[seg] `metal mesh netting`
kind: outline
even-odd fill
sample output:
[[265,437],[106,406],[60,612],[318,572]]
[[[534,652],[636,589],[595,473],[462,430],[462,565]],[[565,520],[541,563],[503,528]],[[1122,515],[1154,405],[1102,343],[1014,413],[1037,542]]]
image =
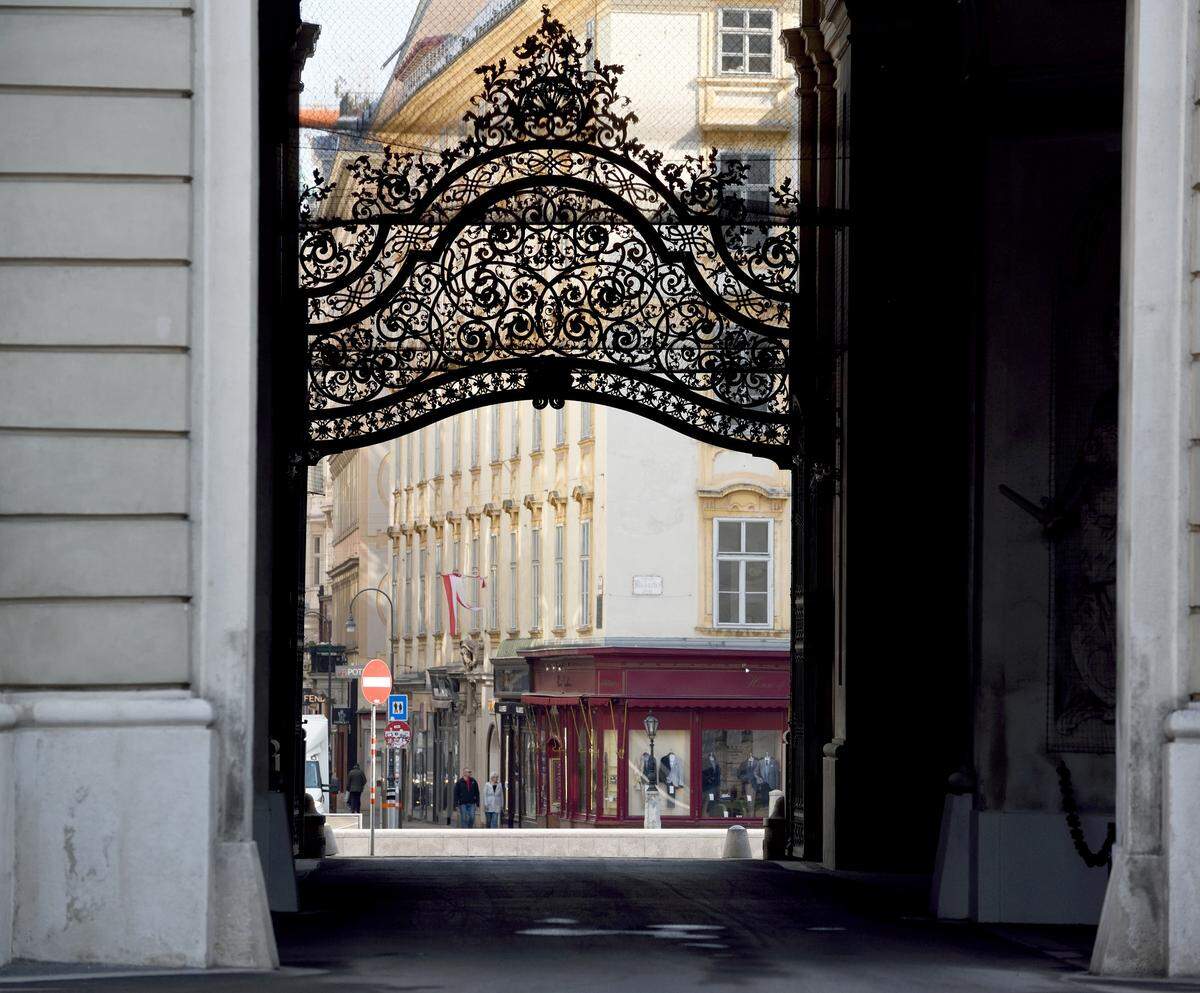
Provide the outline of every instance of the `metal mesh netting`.
[[353,5],[309,0],[301,13],[321,28],[314,55],[304,70],[300,167],[313,177],[302,203],[301,283],[309,304],[311,439],[317,448],[378,440],[488,397],[559,403],[568,395],[623,405],[712,440],[780,459],[792,446],[788,369],[803,226],[815,222],[798,201],[796,80],[783,55],[779,34],[799,21],[796,5],[732,7],[700,3],[610,4],[448,0]]

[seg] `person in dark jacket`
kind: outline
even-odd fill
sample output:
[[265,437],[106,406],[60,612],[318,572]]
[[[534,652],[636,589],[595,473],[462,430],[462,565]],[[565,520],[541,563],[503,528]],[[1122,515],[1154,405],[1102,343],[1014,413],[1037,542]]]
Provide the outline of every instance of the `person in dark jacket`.
[[356,814],[360,813],[361,801],[361,794],[366,785],[366,776],[359,764],[355,762],[347,777],[347,788],[350,811]]
[[458,813],[460,828],[473,828],[476,811],[480,802],[480,790],[478,782],[474,780],[470,769],[465,769],[462,775],[455,784],[453,798],[453,804]]

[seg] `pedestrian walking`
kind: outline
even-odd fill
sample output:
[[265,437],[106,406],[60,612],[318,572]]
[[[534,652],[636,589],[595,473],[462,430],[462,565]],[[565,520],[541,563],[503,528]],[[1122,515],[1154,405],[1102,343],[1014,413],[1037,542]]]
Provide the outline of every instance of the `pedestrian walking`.
[[474,780],[470,769],[465,769],[462,775],[455,784],[453,798],[454,807],[458,812],[459,824],[460,828],[473,828],[476,810],[480,802],[480,790],[478,782]]
[[499,828],[500,816],[504,806],[504,789],[499,780],[499,773],[492,773],[488,782],[485,786],[483,793],[483,804],[487,828]]
[[361,795],[366,785],[366,776],[359,764],[355,763],[348,774],[347,781],[348,798],[350,811],[356,814],[360,813],[361,801]]

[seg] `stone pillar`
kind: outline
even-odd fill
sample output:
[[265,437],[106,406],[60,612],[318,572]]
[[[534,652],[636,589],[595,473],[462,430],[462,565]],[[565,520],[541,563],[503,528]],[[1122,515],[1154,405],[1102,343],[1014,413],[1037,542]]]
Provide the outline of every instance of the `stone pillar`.
[[1200,758],[1200,723],[1194,710],[1175,712],[1186,705],[1197,597],[1188,570],[1195,572],[1198,510],[1189,488],[1188,458],[1196,465],[1195,427],[1188,424],[1196,394],[1190,356],[1197,351],[1188,304],[1195,261],[1187,232],[1194,208],[1191,186],[1196,178],[1188,144],[1193,88],[1188,52],[1197,14],[1184,0],[1129,0],[1127,33],[1123,195],[1118,543],[1117,841],[1092,963],[1093,972],[1112,974],[1200,973],[1200,895],[1196,865],[1200,844]]

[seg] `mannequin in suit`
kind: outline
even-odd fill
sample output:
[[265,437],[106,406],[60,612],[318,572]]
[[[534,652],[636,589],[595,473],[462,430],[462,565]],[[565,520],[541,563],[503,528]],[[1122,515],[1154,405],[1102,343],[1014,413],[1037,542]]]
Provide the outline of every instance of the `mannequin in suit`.
[[759,774],[768,791],[780,788],[780,763],[770,754],[764,756],[760,763]]
[[720,766],[714,752],[710,752],[707,756],[702,771],[702,789],[706,806],[706,816],[715,816],[720,788],[721,780]]

